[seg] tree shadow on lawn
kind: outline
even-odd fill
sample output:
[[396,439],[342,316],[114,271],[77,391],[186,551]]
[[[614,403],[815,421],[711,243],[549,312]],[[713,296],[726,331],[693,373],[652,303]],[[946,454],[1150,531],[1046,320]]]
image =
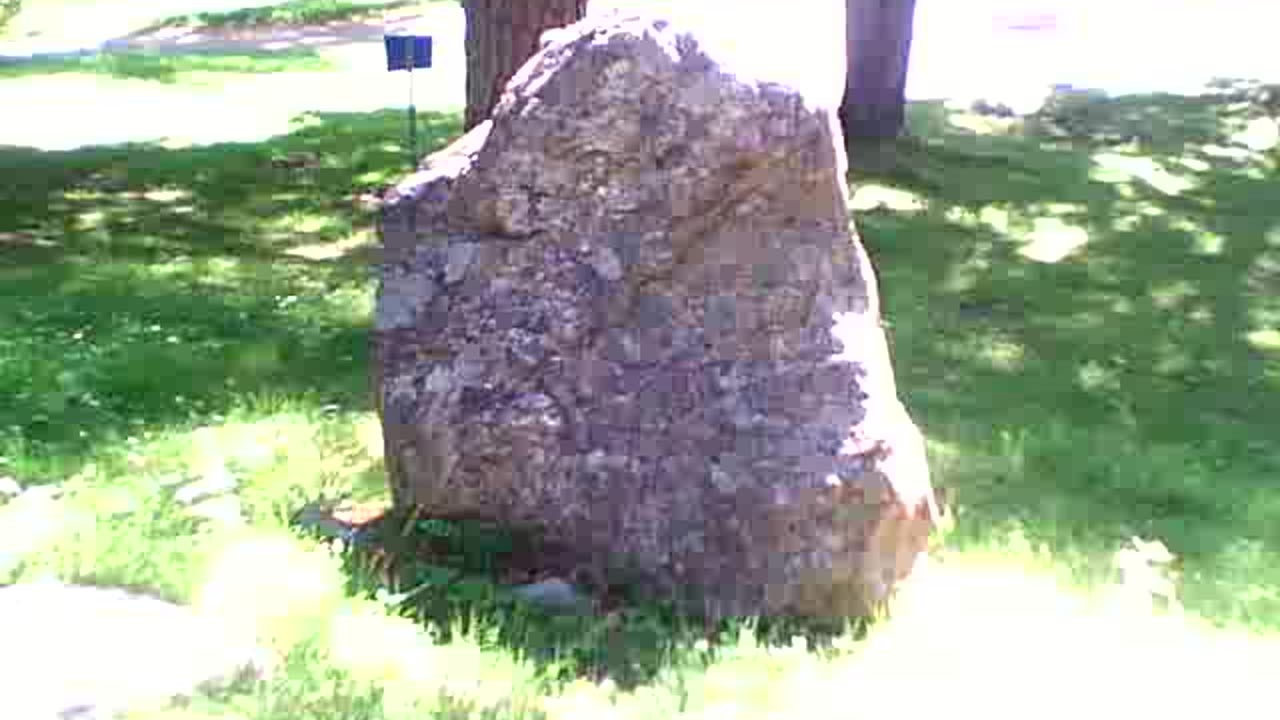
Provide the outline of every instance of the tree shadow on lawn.
[[[948,544],[962,550],[994,543],[1004,551],[1010,528],[1072,563],[1086,582],[1111,569],[1102,564],[1134,534],[1164,539],[1184,560],[1183,602],[1210,619],[1274,627],[1280,604],[1273,590],[1280,566],[1268,557],[1280,544],[1275,528],[1280,509],[1267,483],[1280,469],[1273,429],[1280,420],[1280,357],[1248,338],[1280,311],[1280,230],[1267,210],[1277,175],[1275,158],[1253,156],[1232,161],[1224,127],[1237,113],[1226,101],[1153,96],[1102,101],[1089,109],[1088,136],[1062,139],[1045,126],[1002,138],[961,133],[935,122],[902,150],[900,165],[863,180],[873,199],[878,189],[887,206],[858,213],[859,226],[879,268],[902,392],[933,441],[937,482],[958,500],[960,523]],[[650,604],[623,602],[613,614],[556,617],[513,602],[502,584],[467,569],[467,560],[416,552],[392,586],[415,595],[404,611],[439,628],[466,627],[467,618],[498,633],[491,641],[575,675],[611,678],[625,686],[650,681],[677,656],[698,663],[697,642],[709,636],[706,625]],[[800,631],[820,640],[823,634],[785,622],[763,634],[774,642]],[[916,121],[946,120],[938,106],[919,106]],[[1133,125],[1147,138],[1127,148]]]
[[[511,529],[486,520],[434,517],[376,503],[350,506],[328,516],[338,520],[320,534],[343,535],[350,540],[340,547],[351,593],[383,598],[393,611],[432,627],[433,636],[441,643],[470,636],[534,662],[542,675],[559,681],[581,678],[610,681],[626,689],[653,682],[666,670],[709,662],[720,651],[746,638],[765,646],[791,645],[800,636],[818,653],[829,649],[849,632],[859,635],[869,627],[867,622],[821,623],[796,618],[726,619],[716,622],[675,610],[669,603],[645,594],[618,568],[605,577],[582,578],[577,570],[581,556],[571,548],[544,541],[531,529]],[[577,608],[566,612],[521,599],[517,587],[549,578],[574,581]]]
[[[374,216],[359,198],[406,174],[402,113],[390,111],[364,115],[321,115],[303,119],[305,128],[265,143],[168,150],[145,144],[50,153],[18,148],[0,149],[0,386],[0,455],[7,457],[4,469],[24,482],[61,480],[132,436],[216,420],[257,396],[299,397],[351,409],[371,410],[367,337],[375,278],[368,260]],[[494,632],[492,640],[538,662],[546,672],[611,678],[624,685],[648,681],[709,632],[705,624],[650,603],[624,602],[605,615],[558,616],[512,599],[509,582],[498,582],[473,556],[487,546],[470,536],[461,557],[410,554],[388,589],[402,591],[428,586],[400,609],[443,632]],[[425,113],[421,123],[428,152],[460,133],[459,117]],[[349,564],[353,590],[369,591],[380,585],[354,552]],[[791,624],[758,627],[761,636],[789,639]],[[546,570],[550,553],[535,563]]]
[[[219,416],[254,396],[303,396],[353,409],[369,409],[367,334],[375,279],[369,260],[376,244],[368,195],[404,174],[407,165],[402,112],[385,111],[368,114],[327,114],[301,118],[299,130],[260,144],[232,144],[173,151],[145,144],[50,153],[18,148],[0,149],[0,384],[0,455],[8,456],[9,472],[33,481],[64,476],[97,451],[133,435]],[[458,117],[427,112],[419,121],[428,152],[459,132]]]
[[[1264,484],[1280,470],[1273,431],[1279,421],[1277,350],[1243,335],[1276,325],[1280,241],[1270,200],[1277,178],[1275,157],[1232,158],[1219,121],[1238,112],[1219,102],[1162,97],[1101,103],[1089,137],[967,135],[935,123],[921,143],[904,147],[904,163],[866,180],[913,196],[919,207],[860,211],[859,226],[878,265],[904,397],[937,445],[938,484],[952,488],[962,510],[958,541],[976,543],[1010,524],[1057,552],[1111,550],[1131,532],[1159,536],[1186,558],[1188,605],[1218,619],[1280,618],[1275,592],[1278,505]],[[20,460],[19,478],[53,477],[130,434],[213,418],[255,394],[289,394],[368,409],[367,334],[373,279],[366,260],[348,253],[351,238],[370,231],[372,217],[357,196],[405,174],[401,113],[311,116],[297,132],[265,143],[178,150],[133,146],[55,153],[0,149],[0,389],[0,452]],[[455,586],[419,614],[445,624],[470,614],[497,618],[505,644],[549,660],[569,649],[575,667],[606,668],[623,678],[648,678],[670,652],[706,630],[652,609],[625,618],[531,619],[499,599],[495,583]],[[1169,132],[1124,148],[1109,135],[1134,106],[1147,112],[1139,125]],[[461,130],[455,115],[425,115],[429,150]],[[305,260],[317,246],[337,249],[328,261]],[[1044,259],[1083,239],[1085,243],[1054,263]],[[941,111],[923,105],[918,121]]]
[[1239,131],[1263,128],[1275,115],[1257,88],[1237,86],[1215,96],[1059,97],[1038,116],[995,135],[959,129],[955,123],[979,128],[984,120],[931,104],[913,107],[916,136],[900,145],[895,162],[854,177],[859,187],[857,222],[880,273],[901,391],[934,442],[937,480],[961,506],[957,541],[980,544],[1007,530],[1058,553],[1084,555],[1084,576],[1108,571],[1099,561],[1133,535],[1162,538],[1184,561],[1184,602],[1212,617],[1275,625],[1280,617],[1280,564],[1270,558],[1280,546],[1280,501],[1271,488],[1280,471],[1280,209],[1280,151],[1248,149]]

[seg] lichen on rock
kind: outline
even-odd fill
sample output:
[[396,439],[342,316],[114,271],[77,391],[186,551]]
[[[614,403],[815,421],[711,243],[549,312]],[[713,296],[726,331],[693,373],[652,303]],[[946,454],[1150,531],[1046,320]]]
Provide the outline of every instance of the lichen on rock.
[[441,152],[391,192],[380,224],[385,249],[375,331],[376,383],[394,499],[441,516],[481,517],[538,529],[603,567],[623,559],[657,593],[717,616],[779,613],[834,617],[865,613],[883,601],[924,550],[935,513],[921,435],[898,400],[869,259],[850,227],[843,144],[834,110],[787,83],[738,75],[699,39],[706,28],[642,16],[598,15],[547,36],[542,49],[511,81],[492,118]]

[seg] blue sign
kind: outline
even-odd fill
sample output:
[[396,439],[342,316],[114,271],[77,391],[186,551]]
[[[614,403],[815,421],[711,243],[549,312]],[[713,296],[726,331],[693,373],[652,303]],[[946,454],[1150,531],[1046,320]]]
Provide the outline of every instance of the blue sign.
[[432,67],[432,36],[398,35],[386,35],[384,39],[387,57],[387,71],[408,70]]

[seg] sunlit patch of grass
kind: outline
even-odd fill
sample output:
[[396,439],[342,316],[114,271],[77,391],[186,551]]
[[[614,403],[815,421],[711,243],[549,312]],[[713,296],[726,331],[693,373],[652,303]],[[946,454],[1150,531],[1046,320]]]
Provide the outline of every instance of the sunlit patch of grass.
[[176,54],[137,52],[115,52],[91,54],[75,58],[43,58],[0,64],[0,80],[66,74],[80,74],[193,86],[221,81],[219,76],[290,72],[323,72],[333,69],[328,61],[312,49],[273,52],[201,53]]
[[[374,600],[349,597],[340,557],[284,528],[275,509],[344,491],[362,460],[371,460],[380,438],[369,414],[331,417],[294,405],[267,402],[239,411],[225,421],[135,445],[127,474],[111,463],[66,485],[63,513],[95,518],[63,524],[57,540],[30,553],[17,578],[50,571],[69,578],[85,567],[94,570],[86,579],[161,589],[166,596],[188,600],[232,631],[252,632],[276,652],[277,664],[269,680],[197,697],[188,707],[141,715],[159,719],[197,712],[254,718],[317,717],[411,718],[429,712],[462,717],[488,712],[494,717],[773,717],[782,712],[824,717],[835,711],[848,687],[876,685],[893,695],[908,693],[906,670],[926,662],[949,701],[978,702],[993,675],[1020,678],[1015,691],[983,704],[996,718],[1005,716],[1068,671],[1115,690],[1147,687],[1161,677],[1211,673],[1215,683],[1175,683],[1147,703],[1201,702],[1225,687],[1252,697],[1254,676],[1266,672],[1277,650],[1273,641],[1207,631],[1191,621],[1123,609],[1107,594],[1109,567],[1093,571],[1095,594],[1079,594],[1082,575],[1063,569],[1090,559],[1056,551],[1018,526],[977,527],[964,504],[946,551],[866,643],[847,633],[820,647],[798,636],[763,640],[748,625],[718,641],[672,644],[653,677],[634,686],[562,671],[554,659],[524,655],[510,646],[512,615],[484,615],[477,623],[449,628],[403,619]],[[191,476],[221,465],[240,479],[250,526],[195,525],[172,501],[172,475]],[[933,467],[945,482],[966,471],[986,478],[1005,474],[1034,494],[1038,451],[1033,440],[1011,438],[988,456],[960,446],[933,445]],[[611,643],[607,621],[572,621],[584,643]],[[1216,562],[1233,562],[1240,573],[1257,570],[1257,548],[1239,547]],[[1082,694],[1072,708],[1103,702],[1100,695]],[[0,528],[17,527],[6,514]],[[1268,586],[1255,580],[1255,594]],[[671,630],[657,623],[658,636]]]
[[1247,338],[1251,344],[1260,349],[1275,352],[1280,352],[1280,330],[1274,329],[1255,330],[1248,334]]
[[142,432],[99,456],[71,479],[61,483],[63,496],[55,500],[35,496],[28,504],[16,503],[2,509],[11,514],[5,528],[21,534],[5,546],[28,549],[9,558],[7,570],[17,577],[35,577],[49,571],[61,577],[153,587],[184,598],[191,589],[191,571],[213,547],[208,522],[185,506],[199,507],[200,496],[176,503],[185,486],[213,498],[226,497],[244,522],[232,522],[225,530],[239,532],[246,527],[286,529],[290,517],[300,505],[330,497],[343,497],[353,492],[354,480],[380,461],[370,454],[366,415],[325,412],[299,402],[267,402],[234,411],[222,422],[163,433]]
[[[968,444],[932,443],[930,457],[935,477],[956,513],[946,536],[946,557],[1017,559],[1056,573],[1073,587],[1100,589],[1114,579],[1113,556],[1133,536],[1160,538],[1179,556],[1180,594],[1188,610],[1214,621],[1249,628],[1275,628],[1276,596],[1257,592],[1280,581],[1280,568],[1262,552],[1270,529],[1261,519],[1280,507],[1270,500],[1261,481],[1248,466],[1205,462],[1197,449],[1142,444],[1121,421],[1107,428],[1073,428],[1063,425],[1043,425],[981,441],[977,430],[933,426],[935,437],[969,436]],[[1119,387],[1112,381],[1080,383],[1080,392],[1114,396]],[[1223,482],[1233,489],[1229,496],[1221,493]],[[1267,468],[1265,456],[1256,459]]]
[[263,228],[268,235],[286,237],[294,234],[304,237],[329,237],[350,229],[350,223],[342,218],[317,212],[297,211],[274,218],[264,223]]
[[148,589],[163,597],[185,600],[206,544],[195,532],[195,522],[165,507],[162,498],[152,483],[142,478],[112,477],[112,485],[91,483],[97,473],[84,474],[81,481],[68,483],[66,498],[32,497],[0,508],[6,550],[0,566],[0,580],[11,582],[52,576],[72,581]]
[[[386,499],[380,426],[369,399],[367,341],[374,292],[363,246],[372,239],[372,213],[351,199],[402,171],[402,114],[306,115],[286,135],[259,143],[167,150],[148,145],[65,152],[0,150],[0,388],[0,475],[63,490],[62,497],[34,495],[0,506],[0,583],[46,576],[145,588],[196,607],[276,651],[276,674],[144,718],[494,718],[847,717],[854,700],[866,714],[960,710],[996,717],[1111,715],[1223,708],[1224,696],[1262,707],[1274,663],[1280,606],[1274,430],[1280,423],[1275,277],[1274,169],[1253,152],[1227,162],[1203,151],[1227,132],[1212,104],[1156,100],[1076,106],[1070,133],[1048,139],[1018,124],[981,136],[938,118],[928,133],[904,144],[899,159],[855,183],[860,229],[877,264],[902,395],[929,435],[932,473],[950,508],[931,567],[888,618],[838,634],[805,633],[784,623],[729,623],[717,629],[646,603],[598,616],[556,617],[527,606],[478,570],[498,540],[459,529],[465,551],[407,562],[396,577],[371,556],[292,528],[297,509],[314,503]],[[1116,558],[1155,539],[1173,555],[1158,573],[1178,602],[1144,607]],[[1115,183],[1095,182],[1099,152],[1149,159]],[[1018,251],[1048,236],[1078,241],[1059,262],[1035,262]],[[427,114],[422,123],[434,146],[458,131],[457,117]],[[1154,171],[1195,180],[1172,195],[1137,175]]]
[[[1179,558],[1181,593],[1188,611],[1219,623],[1274,630],[1280,611],[1268,589],[1280,578],[1280,564],[1267,558],[1280,542],[1266,516],[1275,508],[1266,491],[1280,464],[1270,429],[1280,422],[1280,366],[1264,341],[1277,323],[1275,251],[1267,242],[1273,221],[1262,209],[1273,192],[1275,167],[1255,153],[1224,160],[1207,151],[1229,143],[1234,110],[1214,99],[1160,97],[1085,100],[1057,116],[1003,136],[967,134],[941,122],[936,108],[927,108],[916,138],[904,142],[893,166],[855,172],[854,185],[881,185],[918,196],[929,212],[902,212],[882,204],[857,218],[878,268],[898,364],[900,389],[937,446],[951,449],[934,460],[936,479],[959,505],[947,547],[963,555],[994,541],[997,554],[1009,554],[1020,536],[1068,569],[1072,584],[1091,586],[1110,573],[1109,555],[1130,535],[1162,538]],[[1079,247],[1062,262],[1040,265],[1018,253],[1052,220],[1067,228]],[[1063,128],[1061,144],[1041,142],[1049,120]],[[1107,157],[1113,182],[1097,182],[1097,157]],[[993,362],[1010,343],[1019,348],[1018,362]],[[979,417],[995,420],[984,430],[972,422]]]
[[[1245,709],[1280,651],[1280,640],[1211,630],[1176,614],[1154,614],[1130,607],[1113,593],[1082,594],[1032,564],[978,558],[935,569],[915,592],[914,602],[899,609],[893,621],[875,629],[859,655],[846,664],[836,683],[876,686],[886,691],[870,701],[872,708],[888,712],[895,698],[910,694],[913,708],[925,714],[949,707],[981,707],[991,718],[1022,717],[1031,706],[1047,717],[1109,716],[1120,711],[1190,717],[1231,696],[1234,707]],[[929,691],[912,695],[908,668],[924,669],[934,680]],[[1066,675],[1076,679],[1080,692],[1064,691],[1061,682]],[[996,676],[1004,691],[990,692]]]
[[1099,182],[1121,182],[1133,179],[1139,180],[1167,195],[1179,195],[1194,187],[1195,181],[1184,176],[1172,173],[1159,162],[1151,158],[1106,152],[1096,154],[1093,159],[1098,168],[1094,179]]
[[324,549],[300,543],[286,534],[277,532],[247,532],[230,538],[210,560],[206,571],[195,591],[194,604],[233,628],[251,632],[268,643],[274,651],[284,653],[326,633],[330,619],[344,601],[345,581],[339,561]]
[[1089,240],[1089,232],[1083,228],[1052,217],[1037,219],[1033,230],[1027,234],[1027,243],[1018,251],[1023,255],[1038,262],[1051,263],[1062,261],[1077,250],[1085,246]]
[[920,198],[911,193],[888,187],[872,184],[856,187],[851,200],[851,207],[856,211],[862,211],[882,207],[891,209],[897,212],[907,212],[924,210],[924,205]]

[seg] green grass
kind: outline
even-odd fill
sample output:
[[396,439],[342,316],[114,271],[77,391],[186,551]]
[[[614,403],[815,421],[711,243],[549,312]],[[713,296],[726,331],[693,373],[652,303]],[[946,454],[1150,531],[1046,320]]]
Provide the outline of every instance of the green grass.
[[21,8],[22,0],[0,0],[0,30],[3,30],[13,18],[17,15]]
[[262,6],[215,12],[203,12],[174,16],[161,21],[156,27],[201,27],[206,28],[281,25],[311,25],[335,22],[361,20],[378,17],[388,11],[422,6],[430,3],[451,2],[455,0],[287,0],[282,2]]
[[[50,466],[29,472],[39,478],[135,435],[228,410],[244,396],[314,392],[320,404],[338,402],[355,409],[368,409],[365,335],[371,297],[370,270],[365,264],[312,259],[356,251],[372,242],[370,214],[360,208],[357,196],[393,178],[404,162],[402,113],[388,111],[367,116],[313,116],[305,129],[268,143],[167,150],[149,146],[113,147],[70,152],[6,150],[0,155],[5,199],[0,232],[4,338],[0,342],[0,386],[15,389],[13,400],[0,405],[0,448],[28,448],[4,454]],[[425,114],[419,128],[434,143],[457,127],[454,117]]]
[[[403,173],[403,113],[309,115],[291,133],[262,142],[170,150],[148,145],[51,152],[0,147],[0,475],[62,488],[61,498],[0,505],[0,583],[43,576],[141,588],[209,609],[256,632],[281,659],[276,675],[135,716],[154,719],[846,717],[853,711],[981,712],[998,717],[1115,715],[1126,702],[1132,716],[1191,715],[1232,698],[1258,706],[1280,652],[1280,506],[1271,487],[1280,475],[1280,224],[1273,201],[1280,172],[1275,151],[1244,153],[1227,135],[1259,110],[1222,101],[1148,97],[1066,107],[1059,122],[980,136],[954,124],[981,122],[930,104],[913,107],[914,136],[874,170],[854,173],[859,226],[876,262],[903,396],[928,434],[935,478],[957,510],[940,538],[939,568],[889,620],[832,634],[784,624],[729,622],[710,638],[701,623],[649,605],[632,605],[610,617],[559,618],[520,604],[485,575],[511,539],[461,526],[451,551],[404,566],[391,580],[364,555],[291,529],[293,513],[308,503],[386,497],[378,425],[370,404],[367,336],[373,299],[372,216],[356,199]],[[1114,609],[1109,562],[1133,535],[1162,539],[1177,556],[1184,615]],[[173,500],[178,484],[216,474],[233,476],[243,525],[195,516]],[[437,148],[460,131],[457,115],[424,113],[419,131]]]
[[200,53],[178,55],[142,52],[111,52],[91,54],[76,58],[36,59],[0,64],[0,79],[70,74],[98,75],[123,80],[142,80],[173,84],[180,83],[190,85],[230,76],[285,72],[321,72],[331,70],[332,64],[312,49],[268,52]]
[[[878,265],[904,394],[940,452],[934,464],[962,507],[956,543],[985,542],[997,528],[1014,528],[1032,544],[1082,555],[1084,574],[1096,574],[1104,551],[1131,535],[1161,538],[1182,556],[1186,604],[1215,618],[1275,627],[1280,621],[1280,565],[1272,557],[1280,542],[1275,484],[1280,478],[1280,342],[1280,217],[1274,210],[1277,152],[1222,158],[1232,134],[1264,109],[1207,98],[1158,96],[1065,104],[1055,113],[1076,135],[1061,140],[1046,127],[1012,135],[979,135],[948,128],[941,107],[916,107],[920,141],[906,144],[897,167],[866,178],[865,196],[897,199],[860,215],[861,229]],[[1065,246],[1080,247],[1057,261]]]

